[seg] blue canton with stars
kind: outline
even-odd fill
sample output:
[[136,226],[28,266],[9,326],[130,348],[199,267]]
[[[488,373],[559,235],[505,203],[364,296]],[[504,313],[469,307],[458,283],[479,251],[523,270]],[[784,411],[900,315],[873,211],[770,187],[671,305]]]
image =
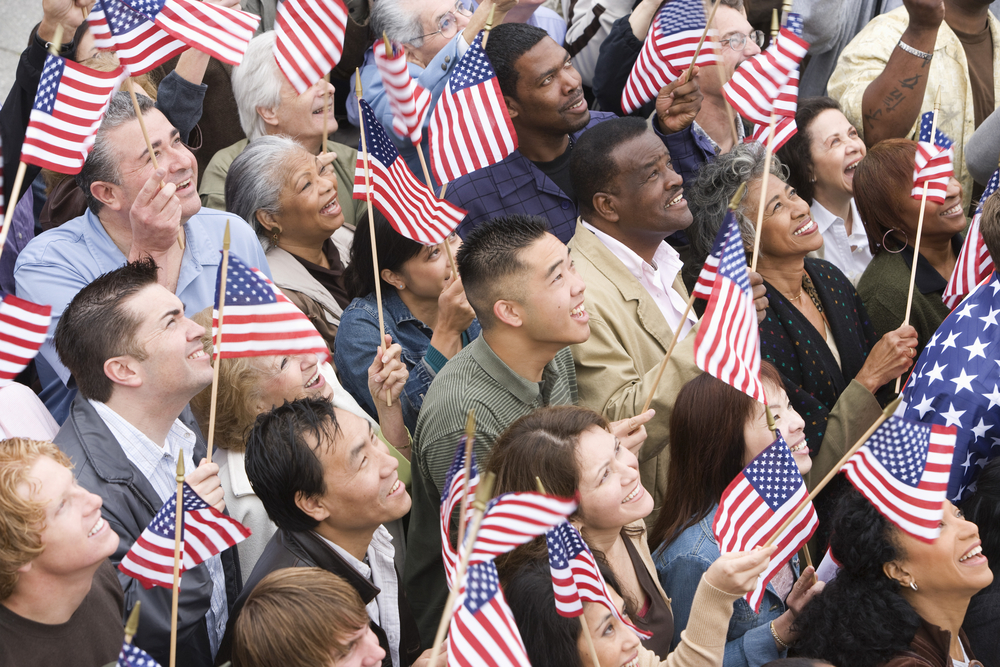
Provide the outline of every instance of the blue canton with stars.
[[657,19],[662,35],[670,35],[686,31],[705,29],[706,21],[702,0],[673,0],[666,3],[660,11]]
[[118,659],[116,667],[161,667],[154,659],[141,649],[131,644],[125,644],[123,647]]
[[127,3],[131,8],[154,21],[156,17],[163,8],[167,0],[129,0]]
[[[360,104],[364,127],[366,143],[370,158],[377,160],[388,170],[399,156],[399,152],[389,138],[380,122],[375,115],[367,101],[362,99]],[[358,152],[362,152],[362,146],[359,139]]]
[[[919,142],[931,143],[931,131],[933,123],[933,111],[922,114],[919,135]],[[935,128],[935,144],[942,149],[946,149],[951,147],[953,143],[951,139],[944,134],[939,128]]]
[[777,511],[803,484],[803,479],[788,447],[779,430],[777,439],[762,452],[743,470],[743,474],[772,511]]
[[482,46],[482,33],[480,33],[466,52],[454,69],[449,79],[449,86],[454,93],[483,83],[496,76],[494,69]]
[[788,29],[798,36],[801,37],[803,33],[804,23],[802,15],[798,13],[790,12],[787,16],[785,26]]
[[147,21],[145,17],[135,12],[119,0],[98,0],[98,7],[103,10],[110,29],[115,35],[121,35],[130,31]]
[[886,421],[873,434],[866,444],[867,448],[895,479],[912,487],[918,487],[926,463],[930,433],[930,426],[903,419],[892,418]]
[[[170,540],[175,540],[176,512],[176,495],[174,492],[171,497],[162,507],[150,523],[148,527],[152,532],[161,537]],[[184,482],[183,495],[184,511],[191,512],[205,509],[210,506],[196,494],[188,484]],[[183,521],[182,523],[182,540],[183,538]]]
[[[748,275],[746,254],[744,249],[740,227],[732,211],[727,211],[723,225],[712,249],[712,255],[721,258],[716,272],[737,284],[741,290],[749,295],[751,291]],[[726,230],[724,236],[721,230]]]
[[50,115],[52,114],[62,76],[65,68],[65,61],[60,57],[49,54],[46,58],[45,65],[40,78],[34,102],[33,109],[43,112]]
[[467,572],[466,593],[464,605],[472,614],[476,614],[483,607],[490,603],[499,590],[499,578],[493,559],[485,562],[469,565]]
[[567,522],[555,527],[547,532],[546,539],[551,566],[556,569],[563,570],[569,568],[569,563],[587,549],[581,538],[578,531]]
[[911,377],[903,393],[905,410],[902,416],[915,421],[957,426],[957,436],[947,496],[954,501],[964,499],[974,488],[975,478],[988,461],[1000,452],[1000,298],[1000,281],[994,272],[987,282],[974,290],[944,321],[930,340],[916,363]]
[[[464,435],[460,440],[456,448],[456,455],[446,477],[446,481],[441,500],[442,504],[447,501],[454,479],[460,472],[464,472],[465,462],[465,448],[466,440]],[[474,451],[471,456],[470,471],[470,478],[474,481],[477,475],[477,466]]]
[[[227,274],[225,301],[225,306],[250,306],[276,302],[277,300],[274,290],[262,278],[247,267],[238,257],[230,252]],[[221,273],[222,267],[221,262],[217,274],[217,285]],[[216,302],[215,307],[218,311],[218,296],[216,293]]]

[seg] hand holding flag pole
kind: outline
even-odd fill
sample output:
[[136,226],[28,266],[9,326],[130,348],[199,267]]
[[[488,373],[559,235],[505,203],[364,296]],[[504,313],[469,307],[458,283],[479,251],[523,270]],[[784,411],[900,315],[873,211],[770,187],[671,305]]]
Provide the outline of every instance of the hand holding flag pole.
[[[430,658],[430,667],[436,667],[443,642],[454,612],[460,588],[473,553],[476,540],[488,503],[492,496],[492,492],[495,480],[495,473],[490,472],[483,478],[478,487],[473,503],[474,513],[470,523],[468,544],[455,572],[454,584],[449,593],[437,630]],[[460,542],[458,548],[463,549]]]
[[215,428],[218,389],[221,360],[221,351],[225,297],[225,291],[227,282],[226,278],[228,270],[230,245],[230,224],[227,218],[224,234],[223,245],[223,254],[221,268],[221,276],[219,280],[218,311],[218,327],[213,344],[213,379],[211,392],[210,417],[208,430],[207,451],[206,458],[211,462],[212,456]]
[[[683,83],[689,81],[693,74],[693,70],[700,54],[703,45],[710,30],[717,10],[722,0],[715,0],[709,15],[706,21],[706,24],[700,39],[695,49],[691,64],[682,76]],[[721,60],[719,64],[721,69]]]
[[[379,344],[380,348],[384,342],[383,337],[386,333],[382,303],[381,282],[374,225],[370,176],[367,145],[365,136],[364,115],[361,107],[362,93],[362,88],[359,69],[356,67],[356,95],[358,102],[358,108],[363,161],[365,175],[366,201],[370,233],[375,286],[378,311],[380,338]],[[391,392],[386,388],[385,393],[386,403],[388,407],[392,406]]]
[[[903,325],[908,325],[910,321],[913,293],[917,269],[925,210],[930,184],[929,179],[924,181],[918,218],[918,223],[914,243],[913,258]],[[941,89],[939,85],[935,97],[930,136],[931,143],[935,144],[938,114],[940,107]],[[898,395],[901,388],[902,374],[896,378],[894,390]]]
[[897,397],[884,408],[882,413],[861,437],[841,459],[813,489],[806,498],[791,514],[772,539],[762,546],[769,547],[773,543],[774,539],[784,531],[798,515],[839,472],[852,456],[863,446],[882,423],[892,416],[901,402],[903,397]]
[[[764,210],[767,199],[767,188],[773,152],[773,144],[775,133],[775,126],[777,119],[777,112],[776,107],[772,105],[769,121],[768,138],[766,146],[764,169],[761,180],[760,191],[760,199],[758,207],[753,249],[751,267],[751,271],[756,272],[758,259]],[[772,40],[776,39],[779,33],[778,12],[775,8],[772,12]]]
[[176,667],[177,626],[181,559],[181,553],[183,534],[183,523],[184,511],[183,494],[185,474],[183,452],[178,457],[178,462],[176,472],[177,489],[176,502],[176,513],[174,548],[173,578],[171,610],[171,631],[169,667]]

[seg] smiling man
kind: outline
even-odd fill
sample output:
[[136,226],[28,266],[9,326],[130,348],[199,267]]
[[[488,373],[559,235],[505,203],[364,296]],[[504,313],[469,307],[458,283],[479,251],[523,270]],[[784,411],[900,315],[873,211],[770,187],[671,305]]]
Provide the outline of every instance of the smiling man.
[[[673,233],[688,228],[693,218],[683,194],[681,177],[671,169],[670,156],[659,137],[638,117],[609,120],[587,131],[578,141],[571,164],[572,181],[580,199],[581,220],[569,245],[577,261],[577,270],[588,286],[587,310],[590,314],[591,337],[573,346],[581,402],[614,421],[637,416],[653,386],[665,352],[676,332],[682,337],[673,351],[670,364],[656,387],[651,404],[657,415],[647,425],[648,438],[638,455],[643,483],[659,508],[665,490],[668,455],[669,418],[674,401],[683,384],[702,372],[694,364],[693,331],[698,319],[690,312],[683,318],[688,295],[680,277],[681,261],[677,252],[664,240]],[[656,509],[646,522],[655,523]]]
[[71,654],[75,665],[102,665],[115,661],[122,644],[122,591],[108,558],[118,545],[118,537],[101,515],[101,498],[76,485],[68,458],[53,443],[14,438],[0,441],[0,563],[0,637],[0,666],[63,667]]
[[420,640],[393,562],[395,546],[384,524],[400,518],[410,510],[411,500],[398,474],[398,462],[364,419],[334,407],[327,399],[303,398],[278,407],[258,419],[248,438],[245,459],[247,474],[255,492],[278,529],[261,555],[236,604],[217,663],[230,659],[233,634],[243,606],[257,585],[273,571],[291,567],[319,567],[344,579],[359,595],[367,610],[371,627],[385,653],[383,667],[408,667],[420,655]]
[[154,170],[130,96],[122,91],[114,96],[103,120],[94,147],[77,179],[90,209],[85,214],[32,240],[19,255],[15,268],[16,294],[33,302],[52,306],[52,328],[36,362],[43,387],[41,397],[58,422],[64,422],[76,390],[68,370],[59,360],[52,341],[60,317],[73,296],[99,276],[140,258],[151,257],[158,267],[157,281],[180,299],[191,313],[215,303],[217,268],[221,260],[222,239],[227,219],[231,225],[232,251],[244,261],[270,275],[265,256],[250,226],[236,216],[202,208],[196,188],[197,163],[175,129],[147,96],[136,96],[160,167]]
[[[67,306],[56,330],[55,345],[61,359],[78,381],[79,392],[54,442],[73,461],[78,485],[102,498],[102,515],[120,539],[110,561],[117,565],[166,501],[176,493],[176,471],[179,457],[185,461],[186,481],[201,498],[221,511],[225,509],[217,464],[205,460],[206,448],[187,405],[192,397],[213,381],[210,361],[201,344],[202,327],[186,317],[180,299],[156,281],[163,275],[149,258],[104,274],[82,289]],[[178,664],[193,667],[210,666],[225,628],[229,604],[236,596],[240,579],[234,550],[228,549],[183,573],[178,612]],[[141,600],[143,617],[133,642],[162,664],[170,661],[171,589],[157,587],[147,590],[136,580],[119,572],[127,613]]]

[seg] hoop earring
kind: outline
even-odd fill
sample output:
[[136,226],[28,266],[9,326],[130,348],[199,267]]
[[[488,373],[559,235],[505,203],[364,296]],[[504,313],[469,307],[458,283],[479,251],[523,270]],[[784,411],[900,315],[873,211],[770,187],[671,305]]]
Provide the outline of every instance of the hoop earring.
[[909,582],[909,586],[913,591],[917,591],[919,589],[918,588],[915,582],[911,580],[910,584]]
[[[882,239],[882,246],[885,251],[891,254],[897,254],[903,251],[908,245],[908,235],[905,230],[899,230],[892,228],[885,232]],[[892,231],[903,231],[904,235],[906,239],[901,247],[895,250],[890,250],[886,245],[886,241],[889,235]]]

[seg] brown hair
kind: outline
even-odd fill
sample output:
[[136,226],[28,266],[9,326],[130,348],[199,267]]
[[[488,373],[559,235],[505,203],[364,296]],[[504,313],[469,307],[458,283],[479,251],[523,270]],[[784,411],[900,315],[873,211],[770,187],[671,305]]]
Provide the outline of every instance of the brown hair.
[[1000,262],[1000,195],[996,191],[982,202],[982,213],[980,221],[980,233],[994,263]]
[[52,443],[21,438],[0,439],[0,600],[4,600],[12,594],[18,579],[18,569],[40,556],[44,548],[41,537],[44,527],[46,505],[26,498],[17,490],[19,486],[27,482],[34,493],[37,489],[37,480],[28,477],[29,470],[40,457],[48,457],[68,468],[72,467],[69,458]]
[[[705,372],[688,382],[677,395],[670,421],[670,457],[668,466],[666,491],[661,509],[649,538],[650,548],[655,550],[661,543],[669,544],[686,529],[704,518],[721,497],[726,487],[743,470],[745,455],[745,426],[757,413],[759,403],[743,392]],[[761,363],[761,381],[770,386],[784,388],[781,376],[773,365],[765,361]]]
[[882,250],[882,239],[887,232],[902,225],[898,203],[901,197],[908,197],[912,188],[914,165],[917,143],[906,139],[885,139],[871,148],[857,166],[853,181],[854,199],[868,236],[870,249],[873,255]]
[[329,664],[331,658],[340,659],[349,653],[348,638],[369,624],[369,619],[365,607],[356,590],[339,576],[317,567],[299,567],[276,570],[265,576],[249,595],[235,623],[233,636],[232,659],[234,667],[312,667]]
[[[209,307],[193,316],[193,320],[205,328],[202,343],[206,353],[210,356],[212,365],[220,362],[215,429],[215,444],[221,448],[240,452],[245,449],[246,439],[258,413],[256,405],[261,395],[262,381],[266,372],[260,367],[260,357],[244,357],[215,359],[213,354],[212,327],[212,308]],[[207,440],[210,417],[211,384],[191,399],[190,405],[204,436]]]

